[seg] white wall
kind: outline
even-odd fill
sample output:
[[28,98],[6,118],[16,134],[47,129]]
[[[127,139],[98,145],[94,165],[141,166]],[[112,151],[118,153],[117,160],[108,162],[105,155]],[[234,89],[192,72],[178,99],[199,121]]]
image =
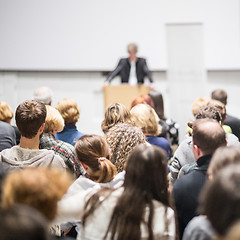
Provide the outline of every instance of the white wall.
[[[54,72],[0,72],[0,100],[5,101],[15,110],[19,103],[27,99],[32,99],[34,90],[40,86],[47,85],[54,91],[53,106],[55,106],[60,99],[67,97],[75,99],[81,109],[80,119],[77,125],[79,130],[85,133],[93,133],[102,135],[101,129],[100,125],[104,117],[104,108],[103,95],[101,89],[102,84],[105,78],[100,72],[60,72],[62,73]],[[210,96],[211,91],[217,88],[223,88],[229,93],[229,102],[227,108],[228,112],[240,118],[240,111],[239,107],[240,97],[240,86],[239,82],[240,76],[240,71],[211,71],[207,73],[206,88],[203,95]],[[155,81],[156,89],[162,92],[164,99],[166,116],[169,117],[174,116],[174,109],[171,108],[171,105],[177,104],[177,99],[171,94],[171,86],[167,78],[167,73],[165,71],[152,73]],[[191,101],[189,101],[180,109],[185,123],[192,119],[191,114]],[[183,94],[186,90],[184,86],[179,85],[178,91]],[[195,95],[195,98],[202,97],[202,93]],[[185,129],[187,125],[182,125],[181,128]],[[118,80],[114,80],[116,84]],[[179,121],[179,119],[174,120]]]
[[204,45],[205,65],[207,69],[240,69],[240,12],[239,0],[128,0],[40,0],[0,0],[0,69],[23,70],[111,70],[116,64],[119,57],[126,55],[126,44],[134,40],[140,47],[139,55],[147,57],[150,68],[154,70],[167,69],[166,38],[166,24],[173,23],[201,23],[204,27]]

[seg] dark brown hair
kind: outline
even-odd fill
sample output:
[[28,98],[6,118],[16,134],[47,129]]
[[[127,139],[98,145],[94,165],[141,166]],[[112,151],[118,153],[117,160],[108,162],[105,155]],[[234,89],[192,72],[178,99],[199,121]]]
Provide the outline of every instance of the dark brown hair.
[[94,181],[103,183],[111,181],[113,179],[117,172],[116,167],[112,164],[108,158],[109,158],[110,150],[108,145],[106,141],[101,137],[97,135],[84,135],[77,141],[75,145],[75,149],[77,156],[78,160],[83,163],[90,167],[92,171],[92,175],[88,175],[89,178]]
[[44,104],[40,102],[33,100],[26,100],[17,107],[15,115],[16,124],[22,136],[26,137],[31,139],[31,138],[35,137],[38,131],[41,126],[45,121],[46,117],[46,108]]
[[202,151],[205,154],[212,154],[218,147],[227,145],[226,144],[226,142],[225,133],[222,127],[220,126],[218,122],[212,119],[197,119],[193,124],[193,144],[198,146]]
[[200,196],[200,205],[199,209],[201,214],[205,214],[208,218],[219,235],[223,236],[236,221],[240,219],[240,164],[231,164],[222,170],[215,176],[213,180],[208,182],[205,186]]
[[[148,240],[154,240],[154,235],[152,227],[154,211],[153,200],[156,200],[164,204],[166,208],[165,215],[169,204],[167,173],[166,156],[163,150],[154,146],[141,144],[135,148],[129,156],[126,168],[126,172],[124,184],[124,191],[117,201],[115,208],[113,210],[112,216],[104,240],[110,233],[110,239],[124,240],[131,239],[141,239],[141,229],[140,227],[143,222],[148,230]],[[97,195],[95,194],[94,199],[90,199],[84,209],[89,209],[89,205],[91,206],[90,211],[89,210],[83,219],[83,226],[85,223],[86,219],[90,212],[92,213],[91,208],[96,208],[99,204],[99,198],[101,195],[101,191]],[[149,214],[148,219],[145,223],[144,217],[146,206],[149,206]],[[167,233],[168,225],[167,216],[165,216],[165,229]]]
[[161,93],[157,91],[153,90],[155,91],[150,91],[149,95],[151,98],[154,104],[154,108],[158,116],[161,120],[165,120],[166,118],[164,114],[164,106],[163,97]]
[[221,89],[218,89],[214,90],[211,94],[211,98],[217,100],[221,102],[225,105],[227,104],[227,92]]
[[218,122],[222,121],[221,113],[219,111],[213,104],[209,104],[205,106],[200,109],[195,116],[196,119],[203,119],[207,118],[216,120]]

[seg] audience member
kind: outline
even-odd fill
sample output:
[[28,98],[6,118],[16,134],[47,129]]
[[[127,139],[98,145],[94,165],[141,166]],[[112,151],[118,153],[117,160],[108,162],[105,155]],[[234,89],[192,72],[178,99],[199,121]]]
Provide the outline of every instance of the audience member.
[[[173,184],[177,178],[194,167],[195,163],[195,159],[192,150],[192,137],[188,136],[179,146],[175,153],[174,152],[173,160],[170,165],[170,176],[171,184]],[[196,119],[202,119],[206,118],[213,119],[219,122],[219,123],[222,127],[222,117],[224,113],[224,109],[219,108],[224,105],[220,106],[221,102],[214,102],[214,106],[211,102],[210,104],[206,106],[201,108],[197,114],[195,116]],[[227,133],[226,132],[227,145],[230,146],[239,146],[240,144],[237,138],[233,134]],[[182,169],[181,173],[179,173],[181,168]]]
[[106,134],[108,130],[116,124],[119,123],[127,123],[132,124],[131,116],[129,110],[123,104],[119,103],[113,103],[115,104],[110,104],[107,108],[105,112],[105,117],[101,125],[102,131]]
[[[67,174],[62,174],[62,172],[57,169],[35,168],[27,168],[20,171],[15,171],[8,174],[3,185],[2,201],[2,205],[5,209],[11,207],[15,204],[24,204],[32,207],[36,209],[40,212],[46,217],[50,224],[56,216],[57,210],[57,203],[62,197],[66,192],[72,181]],[[53,234],[60,236],[61,234],[60,230],[56,227],[50,229]]]
[[11,126],[11,119],[13,118],[13,114],[12,110],[8,104],[6,102],[0,101],[0,130],[1,128],[0,135],[0,151],[4,150],[2,149],[10,148],[15,145],[18,144],[19,144],[20,138],[20,134],[16,126]]
[[152,107],[147,104],[138,104],[132,108],[130,112],[133,120],[136,125],[136,126],[140,127],[145,135],[147,140],[149,143],[162,148],[165,150],[167,155],[167,159],[169,159],[171,154],[171,152],[169,144],[167,140],[168,139],[166,139],[162,137],[158,137],[161,131],[159,123],[159,119],[155,111]]
[[118,123],[109,130],[106,134],[106,140],[110,147],[112,154],[111,158],[111,162],[116,166],[118,172],[124,171],[124,167],[127,159],[132,150],[138,145],[141,144],[146,143],[146,139],[143,133],[140,128],[131,125],[126,123]]
[[193,124],[193,134],[192,138],[193,142],[193,153],[196,160],[197,164],[195,168],[187,174],[177,179],[173,187],[173,195],[175,202],[177,212],[180,237],[182,236],[184,229],[190,220],[196,215],[196,211],[198,204],[198,200],[199,194],[205,182],[207,169],[212,155],[217,148],[221,146],[225,146],[226,142],[225,133],[222,127],[215,120],[209,119],[197,119]]
[[13,168],[38,167],[38,166],[53,167],[57,167],[65,170],[66,166],[64,162],[61,157],[55,155],[53,151],[45,149],[39,150],[39,140],[40,136],[43,132],[45,124],[46,112],[46,108],[44,104],[40,102],[33,100],[26,100],[17,107],[15,115],[16,124],[21,134],[20,144],[17,146],[13,146],[12,148],[3,150],[0,154],[0,162],[6,163],[8,165]]
[[46,219],[36,210],[30,207],[23,205],[17,205],[8,209],[4,209],[0,208],[0,214],[1,218],[0,225],[0,239],[3,240],[51,240],[48,231],[48,225]]
[[74,200],[65,202],[64,199],[59,202],[59,221],[78,220],[83,212],[82,224],[79,228],[78,239],[119,239],[123,240],[128,239],[175,239],[175,221],[174,212],[170,207],[168,192],[167,170],[166,157],[165,152],[161,149],[154,146],[146,145],[139,145],[130,153],[126,168],[126,175],[123,187],[115,190],[103,188],[98,191],[93,189],[83,194],[79,194],[79,201],[77,202]]
[[170,118],[166,118],[165,114],[164,113],[164,106],[163,97],[161,93],[155,90],[153,90],[149,92],[149,96],[150,96],[154,104],[154,108],[157,114],[160,119],[160,124],[162,128],[162,133],[158,136],[163,137],[165,137],[169,142],[170,146],[171,146],[173,151],[175,151],[179,143],[179,125],[177,122]]
[[230,164],[216,175],[213,180],[208,183],[204,188],[201,194],[200,201],[200,212],[207,216],[213,227],[216,231],[218,237],[222,238],[227,232],[233,224],[240,220],[240,207],[239,209],[240,201],[240,194],[239,196],[240,186],[239,182],[240,180],[240,164]]
[[72,99],[64,99],[60,101],[59,101],[56,107],[56,108],[60,113],[62,116],[64,120],[65,124],[63,131],[56,134],[56,136],[55,136],[57,140],[61,140],[68,143],[72,144],[74,146],[76,142],[80,137],[84,135],[84,134],[78,131],[76,125],[77,122],[79,118],[80,111],[78,107],[76,102]]
[[40,139],[40,143],[39,147],[40,149],[44,149],[53,150],[55,154],[60,156],[64,161],[69,170],[76,178],[78,177],[85,172],[78,161],[77,160],[75,150],[73,146],[71,144],[58,140],[55,139],[55,134],[62,131],[64,127],[64,121],[60,113],[54,108],[48,105],[46,106],[47,112],[45,126],[43,134]]
[[[237,118],[228,114],[226,116],[225,124],[231,127],[233,134],[237,136],[240,141],[240,119]],[[212,99],[213,99],[217,100],[221,102],[225,105],[227,105],[227,92],[225,90],[221,89],[215,89],[211,94]]]
[[51,105],[52,103],[52,98],[53,94],[52,90],[48,87],[46,86],[42,86],[44,87],[37,88],[34,92],[34,100],[39,101],[46,105]]
[[[237,147],[232,146],[230,147],[220,147],[215,151],[211,160],[207,171],[208,179],[211,180],[216,176],[218,172],[219,172],[227,166],[231,164],[236,163],[240,164],[240,149]],[[200,239],[207,240],[212,240],[216,238],[216,233],[207,217],[207,216],[200,215],[200,216],[195,217],[190,221],[185,229],[183,237],[183,240],[196,240]]]

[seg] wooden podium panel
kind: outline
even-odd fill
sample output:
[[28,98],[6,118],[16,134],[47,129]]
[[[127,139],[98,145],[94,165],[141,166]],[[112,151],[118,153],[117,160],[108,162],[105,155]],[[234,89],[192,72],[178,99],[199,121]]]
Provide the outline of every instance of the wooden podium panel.
[[130,109],[133,99],[139,96],[143,95],[147,95],[149,92],[149,87],[144,85],[130,86],[132,85],[125,84],[121,84],[123,85],[115,86],[106,86],[104,89],[104,100],[105,110],[110,104],[115,103],[119,103],[123,104],[129,109]]

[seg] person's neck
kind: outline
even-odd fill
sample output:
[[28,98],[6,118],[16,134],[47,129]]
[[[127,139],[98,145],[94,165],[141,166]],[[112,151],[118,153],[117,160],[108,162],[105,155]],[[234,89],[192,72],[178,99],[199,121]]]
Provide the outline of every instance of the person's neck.
[[21,137],[19,145],[22,149],[23,148],[33,150],[39,150],[39,136],[37,135],[31,139],[25,137]]
[[129,61],[136,61],[137,59],[137,57],[135,56],[129,56]]

